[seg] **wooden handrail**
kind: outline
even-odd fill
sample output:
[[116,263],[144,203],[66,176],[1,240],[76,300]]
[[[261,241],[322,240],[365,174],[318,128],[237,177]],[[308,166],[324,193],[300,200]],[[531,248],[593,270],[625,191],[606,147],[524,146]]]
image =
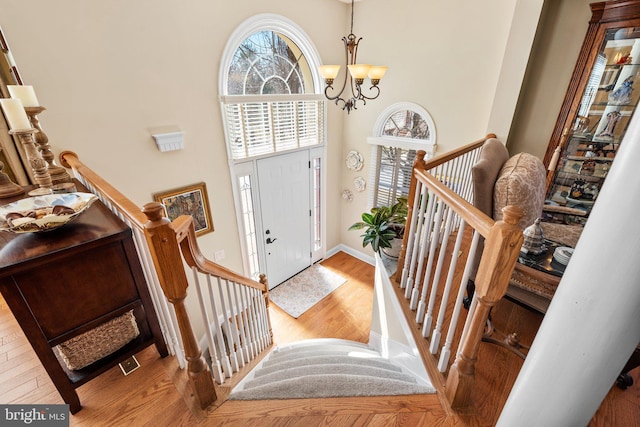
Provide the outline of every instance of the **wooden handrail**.
[[[174,227],[178,236],[178,243],[188,245],[188,250],[183,250],[183,255],[188,265],[197,268],[204,273],[208,273],[240,284],[266,291],[265,284],[252,280],[224,267],[207,260],[201,252],[197,244],[195,233],[189,238],[190,222],[192,218],[188,216],[181,216],[174,221]],[[108,196],[110,201],[139,228],[142,229],[147,221],[147,218],[140,208],[110,184],[79,160],[78,155],[71,151],[64,151],[59,154],[59,161],[62,166],[78,171],[81,176],[86,177],[101,194]],[[186,243],[182,242],[186,237]]]
[[463,146],[456,148],[450,151],[434,157],[424,162],[424,166],[421,167],[425,170],[429,170],[456,158],[464,154],[480,147],[490,138],[496,138],[496,134],[490,133],[485,136],[485,137],[467,144]]
[[[489,133],[485,137],[472,142],[457,148],[451,151],[434,157],[428,160],[423,160],[427,153],[423,150],[419,150],[413,165],[413,173],[410,185],[408,197],[408,204],[406,223],[407,225],[411,224],[414,209],[413,204],[416,188],[417,181],[415,177],[419,174],[430,182],[434,184],[435,188],[442,189],[439,193],[440,196],[448,197],[449,191],[444,189],[445,186],[436,181],[426,177],[425,172],[481,147],[489,138],[496,138],[495,133]],[[406,251],[409,233],[405,233],[399,254],[398,261],[398,268],[393,278],[396,283],[400,283],[402,275],[402,269],[406,256]],[[470,213],[469,218],[475,218],[471,220],[484,231],[484,236],[488,232],[487,221],[481,224],[474,220],[476,218],[481,218],[485,215],[477,215],[481,212],[470,204],[466,204],[465,210]],[[449,197],[449,201],[453,201]]]
[[117,210],[127,217],[131,222],[135,224],[137,228],[142,229],[147,219],[140,209],[140,207],[131,201],[114,187],[80,161],[77,154],[71,151],[64,151],[59,154],[59,161],[62,166],[78,172],[78,174],[88,179],[94,187],[112,203],[116,206]]
[[[210,261],[203,255],[198,246],[192,216],[182,215],[174,220],[173,224],[177,240],[180,245],[185,262],[191,267],[197,268],[200,272],[211,275],[243,285],[258,289],[265,292],[269,289],[266,283],[258,282],[244,276],[240,275],[229,269]],[[145,205],[150,206],[151,204]]]
[[429,189],[446,204],[455,208],[461,217],[484,237],[488,235],[491,228],[495,222],[481,211],[463,198],[457,196],[445,185],[432,175],[420,170],[416,170],[415,174],[418,179],[424,183],[428,183]]
[[[471,167],[484,143],[495,135],[489,133],[486,137],[427,161],[423,151],[418,152],[414,165],[408,200],[407,226],[399,259],[395,279],[405,290],[404,297],[411,300],[410,309],[416,311],[416,322],[422,329],[422,336],[433,340],[430,344],[430,352],[436,354],[443,323],[431,328],[435,313],[432,308],[441,290],[442,294],[441,309],[451,302],[449,288],[456,280],[460,280],[456,293],[456,307],[462,307],[462,291],[473,267],[465,266],[464,271],[459,270],[459,279],[448,276],[445,283],[440,275],[445,259],[445,250],[459,251],[458,255],[463,254],[459,247],[448,246],[447,242],[450,231],[450,223],[443,229],[443,213],[447,210],[450,220],[454,215],[462,224],[457,232],[462,233],[465,225],[471,228],[476,243],[469,244],[468,253],[475,257],[475,245],[481,236],[486,240],[475,278],[475,298],[464,326],[454,363],[450,367],[446,377],[445,396],[452,408],[461,409],[469,405],[474,378],[475,364],[491,308],[505,295],[523,240],[522,228],[518,225],[524,211],[518,206],[508,206],[503,209],[504,219],[496,222],[466,199],[471,193]],[[438,371],[444,373],[447,368],[449,358],[447,345],[442,347]],[[425,200],[416,193],[428,191],[429,199]],[[457,234],[456,245],[461,244],[464,234]],[[453,260],[449,266],[449,274],[455,274]],[[436,268],[434,254],[440,250]],[[415,215],[423,218],[421,222],[416,220]],[[451,260],[458,256],[451,252]],[[458,314],[451,314],[452,319],[456,319]],[[442,323],[443,316],[440,310],[439,316]],[[456,170],[450,176],[448,170]],[[412,250],[407,254],[407,245]],[[427,218],[427,209],[431,212]]]
[[[147,203],[142,210],[114,187],[81,162],[76,154],[66,150],[59,155],[61,165],[73,170],[75,177],[90,191],[94,193],[133,228],[138,229],[139,245],[138,249],[144,252],[157,292],[165,307],[171,330],[170,338],[177,343],[182,340],[182,348],[178,350],[180,359],[187,361],[187,373],[195,396],[202,408],[208,407],[216,398],[213,378],[198,341],[195,336],[185,304],[189,283],[184,266],[186,264],[200,273],[226,282],[227,290],[230,283],[247,289],[247,294],[242,293],[242,298],[248,298],[239,303],[228,301],[228,307],[237,310],[249,310],[261,317],[261,334],[256,334],[257,329],[253,330],[252,341],[242,342],[243,346],[252,346],[251,358],[255,349],[263,350],[265,345],[271,344],[273,336],[268,311],[269,303],[268,283],[265,276],[261,274],[259,282],[243,276],[206,259],[198,246],[192,216],[182,215],[172,222],[167,218],[164,206],[157,202]],[[254,301],[261,300],[256,306],[251,301],[248,292],[254,292]],[[219,362],[216,366],[216,378],[221,379]],[[175,332],[176,328],[180,330],[180,337]],[[173,310],[167,305],[167,301],[173,306]],[[219,330],[212,333],[225,334]],[[230,375],[231,371],[227,370],[225,374]],[[244,313],[241,318],[246,321]]]

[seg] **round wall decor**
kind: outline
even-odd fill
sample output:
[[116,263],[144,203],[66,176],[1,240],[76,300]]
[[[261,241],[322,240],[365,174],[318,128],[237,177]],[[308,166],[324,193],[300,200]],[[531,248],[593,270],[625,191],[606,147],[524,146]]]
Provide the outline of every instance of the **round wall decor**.
[[358,151],[352,150],[347,154],[346,161],[346,165],[349,170],[355,171],[359,171],[363,168],[364,161],[363,157]]
[[364,178],[360,176],[359,176],[355,178],[353,182],[354,186],[354,189],[359,192],[361,192],[365,190],[366,186],[366,182]]

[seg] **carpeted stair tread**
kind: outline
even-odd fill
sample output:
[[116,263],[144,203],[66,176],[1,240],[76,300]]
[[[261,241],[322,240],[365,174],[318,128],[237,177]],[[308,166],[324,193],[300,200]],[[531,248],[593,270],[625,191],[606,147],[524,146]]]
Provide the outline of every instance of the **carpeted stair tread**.
[[275,382],[298,377],[327,374],[336,375],[352,375],[369,376],[380,379],[385,378],[417,384],[416,378],[408,374],[369,366],[334,364],[325,364],[321,365],[311,365],[285,369],[259,376],[245,383],[244,389],[247,389]]
[[260,369],[255,372],[255,376],[262,375],[284,369],[296,367],[312,365],[331,364],[360,365],[377,367],[383,369],[399,372],[403,370],[399,367],[389,362],[385,359],[360,358],[336,355],[334,356],[328,356],[310,357],[290,361],[286,360],[284,361],[271,363],[267,360]]
[[376,351],[367,345],[367,344],[355,341],[333,338],[318,338],[314,339],[311,339],[299,341],[287,344],[276,349],[272,352],[275,354],[282,352],[309,351],[308,350],[321,348],[326,350],[339,349],[350,349],[355,350],[359,349],[367,351]]
[[323,398],[353,396],[371,396],[421,394],[434,393],[434,388],[392,379],[375,378],[368,376],[336,374],[327,375],[314,375],[280,381],[232,393],[229,399],[236,400],[259,400],[305,398]]
[[380,353],[373,351],[351,350],[342,350],[338,349],[330,350],[324,350],[315,349],[306,351],[287,352],[273,353],[268,357],[268,361],[270,364],[277,363],[284,361],[290,361],[312,357],[331,356],[346,356],[360,358],[383,359]]

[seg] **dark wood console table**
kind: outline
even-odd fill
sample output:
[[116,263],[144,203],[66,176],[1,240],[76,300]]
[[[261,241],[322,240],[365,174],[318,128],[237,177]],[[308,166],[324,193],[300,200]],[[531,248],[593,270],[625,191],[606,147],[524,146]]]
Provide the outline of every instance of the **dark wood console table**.
[[518,261],[512,274],[507,292],[507,298],[543,314],[546,312],[566,267],[552,259],[555,248],[561,245],[550,241],[546,241],[547,251],[539,255],[520,255]]
[[[131,230],[98,200],[75,220],[58,229],[44,233],[14,234],[0,231],[0,291],[54,384],[73,414],[82,407],[75,389],[150,345],[155,345],[161,357],[165,357],[168,353],[133,242]],[[139,332],[137,337],[120,349],[82,369],[70,370],[53,348],[71,338],[86,332],[130,311],[134,313]],[[16,199],[3,199],[0,204],[6,204]]]

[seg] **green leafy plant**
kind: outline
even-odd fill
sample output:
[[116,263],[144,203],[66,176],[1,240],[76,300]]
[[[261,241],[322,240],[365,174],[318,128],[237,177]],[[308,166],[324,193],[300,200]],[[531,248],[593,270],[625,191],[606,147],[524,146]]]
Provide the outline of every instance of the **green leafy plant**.
[[349,230],[366,230],[361,236],[363,238],[363,248],[370,244],[375,252],[380,253],[381,248],[392,248],[391,241],[397,238],[402,238],[408,210],[406,198],[398,198],[397,202],[391,206],[372,207],[371,212],[366,212],[361,215],[362,221],[355,223],[349,227]]

